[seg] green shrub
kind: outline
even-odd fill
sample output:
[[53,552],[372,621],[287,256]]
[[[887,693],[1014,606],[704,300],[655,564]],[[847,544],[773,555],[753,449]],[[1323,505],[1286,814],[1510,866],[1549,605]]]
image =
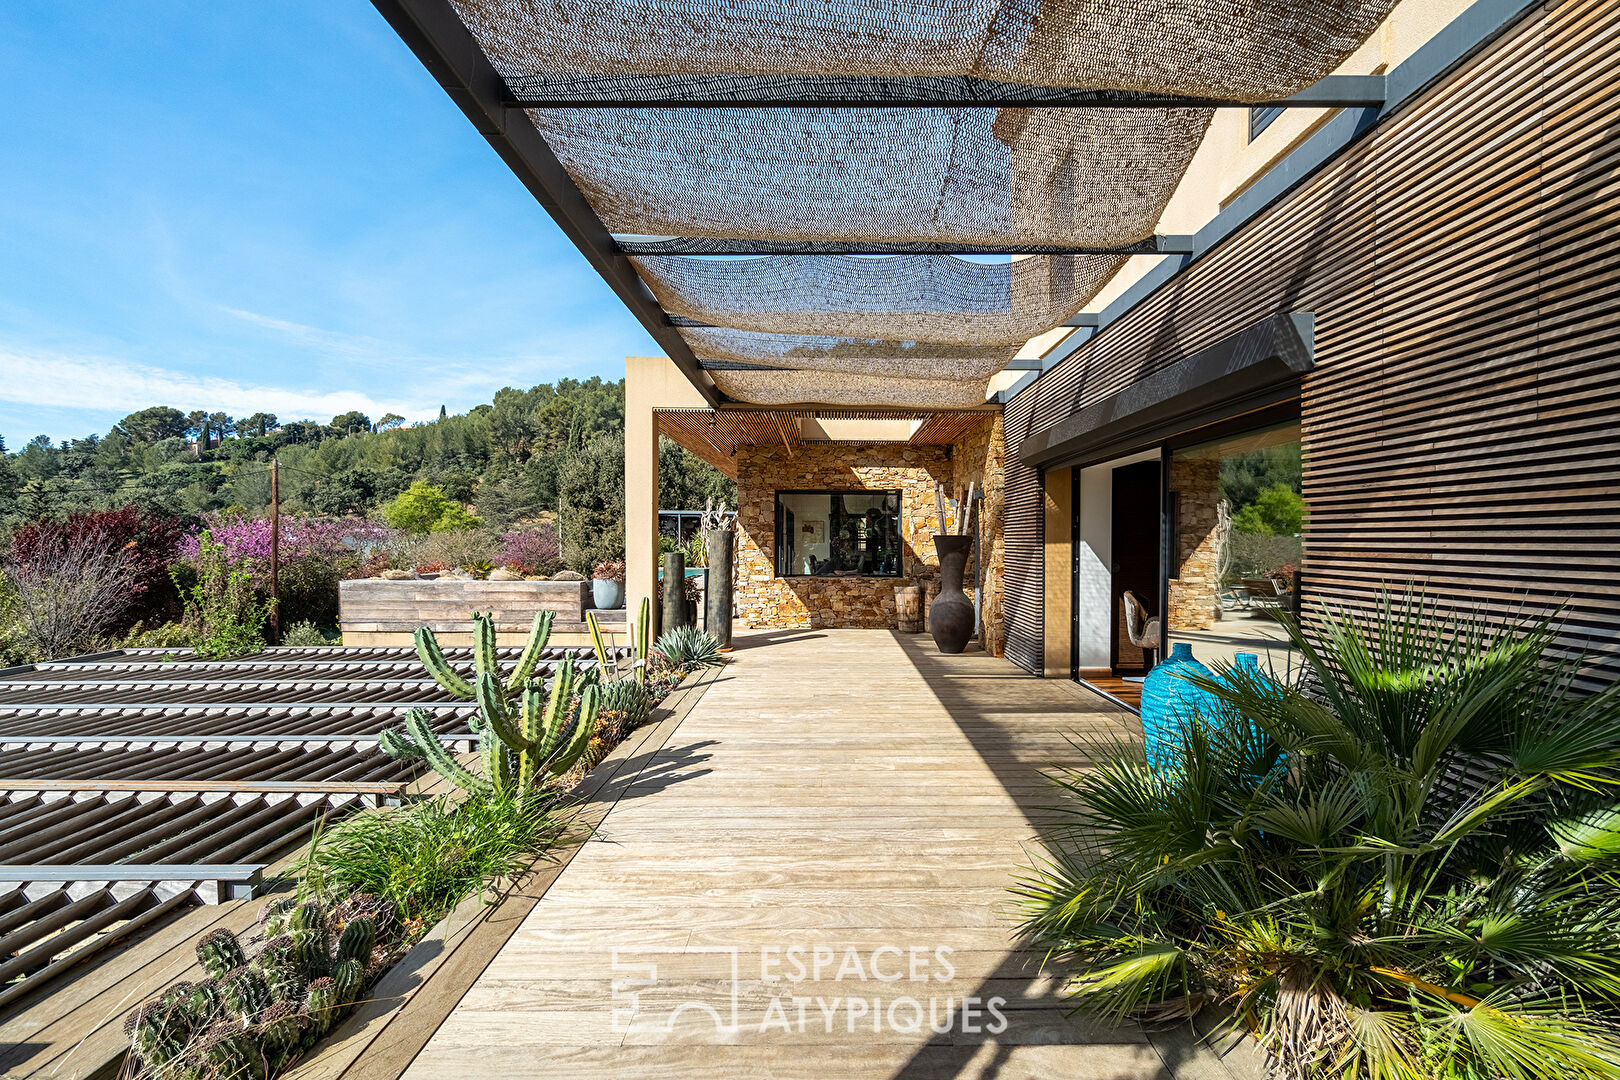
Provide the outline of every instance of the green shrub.
[[416,535],[475,528],[482,523],[460,504],[447,496],[442,488],[418,479],[384,508],[384,516],[389,526]]
[[460,803],[441,797],[402,807],[351,816],[318,833],[307,856],[298,867],[302,894],[333,900],[357,892],[373,893],[395,904],[405,918],[430,925],[462,900],[503,877],[519,874],[561,836],[566,824],[555,803],[511,798],[473,796]]
[[621,435],[598,437],[582,450],[570,456],[559,475],[562,510],[559,521],[563,558],[569,568],[587,575],[596,564],[606,561],[622,561],[624,557],[624,443]]
[[482,564],[493,564],[501,552],[498,538],[485,529],[468,529],[435,533],[425,538],[415,550],[413,567],[437,563],[450,568],[459,568]]
[[293,624],[284,630],[282,637],[282,645],[296,647],[325,646],[330,644],[323,630],[315,622],[305,621]]
[[192,633],[193,646],[201,656],[219,659],[260,651],[264,646],[263,631],[272,606],[270,602],[261,602],[255,590],[251,571],[243,565],[234,564],[228,559],[224,547],[213,540],[211,533],[206,530],[199,535],[199,552],[191,562],[197,578],[186,598],[186,622]]
[[1285,620],[1311,681],[1288,687],[1226,668],[1220,681],[1191,680],[1216,697],[1213,714],[1187,724],[1169,767],[1150,770],[1135,747],[1086,747],[1095,765],[1061,772],[1061,818],[1042,829],[1051,858],[1019,880],[1026,932],[1074,972],[1068,986],[1080,1007],[1112,1017],[1174,1018],[1219,1002],[1256,1035],[1280,1077],[1397,1080],[1620,1076],[1620,686],[1586,697],[1570,691],[1578,662],[1558,658],[1549,620],[1505,628],[1480,616],[1452,616],[1409,594],[1384,598],[1369,616],[1326,612],[1310,639]]

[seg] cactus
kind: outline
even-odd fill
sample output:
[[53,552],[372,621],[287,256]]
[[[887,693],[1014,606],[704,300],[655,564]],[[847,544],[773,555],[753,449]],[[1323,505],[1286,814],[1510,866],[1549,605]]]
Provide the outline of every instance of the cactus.
[[432,630],[427,627],[420,627],[415,631],[414,639],[417,654],[430,676],[446,691],[457,698],[469,700],[473,697],[471,686],[446,660]]
[[[562,775],[583,752],[593,731],[600,690],[590,685],[581,690],[572,653],[559,664],[548,698],[541,681],[526,678],[519,687],[517,703],[511,702],[511,679],[503,683],[494,667],[494,627],[489,615],[475,615],[477,670],[471,689],[480,711],[472,727],[478,738],[481,773],[469,769],[444,747],[430,725],[431,714],[425,708],[408,711],[403,728],[386,731],[379,738],[383,750],[396,758],[422,757],[438,772],[475,796],[527,795],[548,775]],[[514,676],[533,666],[550,632],[550,613],[538,614],[523,657]],[[420,651],[431,669],[442,656],[428,634]],[[571,708],[574,693],[579,692],[578,709]]]
[[637,682],[644,684],[646,680],[646,671],[651,638],[651,597],[643,597],[635,625],[631,629],[631,645],[634,656],[634,677]]
[[593,649],[600,669],[605,672],[609,670],[611,663],[605,639],[597,618],[597,613],[593,608],[585,613]]
[[356,960],[363,966],[368,962],[375,939],[375,924],[369,917],[359,917],[347,923],[342,930],[337,943],[335,960],[340,965],[351,960]]
[[203,1057],[213,1069],[210,1075],[233,1080],[264,1080],[267,1075],[265,1056],[258,1035],[227,1021],[222,1021],[207,1030],[198,1045]]
[[284,933],[291,910],[297,901],[291,896],[282,896],[270,899],[260,910],[258,922],[263,929],[263,936],[267,939],[277,937]]
[[272,997],[276,1001],[301,1001],[306,991],[309,978],[291,937],[283,935],[267,942],[251,965],[264,975]]
[[273,1070],[278,1070],[286,1064],[298,1050],[302,1034],[308,1019],[297,1004],[286,1001],[273,1003],[265,1012],[257,1028],[268,1066]]
[[228,972],[247,965],[247,957],[234,933],[221,927],[203,936],[196,945],[197,956],[204,970],[214,979],[222,979]]
[[147,1064],[160,1068],[181,1055],[185,1050],[189,1033],[174,1007],[169,1002],[160,999],[148,1002],[132,1011],[125,1020],[125,1032],[135,1053]]
[[339,1005],[336,983],[330,977],[322,977],[310,983],[306,999],[306,1006],[309,1016],[309,1023],[304,1037],[311,1045],[329,1030],[336,1018],[336,1011]]
[[[518,692],[528,683],[548,641],[554,614],[548,610],[537,611],[526,645],[514,669],[506,680],[506,692],[509,697]],[[493,643],[493,627],[491,623],[490,636]]]
[[228,973],[221,981],[221,988],[227,1009],[246,1023],[255,1023],[272,1002],[268,980],[260,971],[248,966],[242,966]]
[[223,997],[218,982],[212,979],[190,984],[183,996],[176,999],[175,1006],[191,1031],[201,1031],[220,1016],[224,1007]]
[[331,936],[324,909],[318,901],[308,900],[294,908],[289,920],[289,934],[298,960],[309,977],[313,979],[329,974],[331,962]]
[[344,1014],[358,999],[365,980],[365,966],[362,960],[348,958],[335,966],[332,977],[340,1014]]
[[600,706],[603,711],[611,711],[623,714],[621,725],[621,734],[638,726],[648,718],[649,702],[646,690],[641,683],[627,679],[610,682],[604,687]]
[[389,901],[370,893],[356,893],[345,898],[334,907],[331,917],[334,922],[344,926],[358,918],[368,918],[374,923],[375,939],[386,940],[393,935],[398,926],[398,912],[395,906]]

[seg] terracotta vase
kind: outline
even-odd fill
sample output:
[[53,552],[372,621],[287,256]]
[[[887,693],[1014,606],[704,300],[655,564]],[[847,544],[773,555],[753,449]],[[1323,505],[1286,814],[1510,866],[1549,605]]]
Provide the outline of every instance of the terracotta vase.
[[973,603],[962,590],[966,560],[974,539],[970,536],[938,535],[933,538],[941,569],[941,584],[939,593],[930,606],[928,614],[929,629],[941,653],[962,653],[973,634],[975,620]]

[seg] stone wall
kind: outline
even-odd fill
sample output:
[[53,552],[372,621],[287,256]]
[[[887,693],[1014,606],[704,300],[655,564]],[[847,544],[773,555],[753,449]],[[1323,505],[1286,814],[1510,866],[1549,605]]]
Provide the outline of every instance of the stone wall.
[[[758,628],[828,627],[889,628],[896,626],[895,586],[924,583],[937,577],[938,567],[931,541],[938,526],[934,499],[935,483],[955,487],[955,472],[946,447],[903,443],[807,442],[789,451],[786,447],[740,446],[737,452],[739,507],[736,559],[736,617],[746,626]],[[903,577],[777,577],[775,573],[775,495],[778,490],[900,490],[902,494],[901,528]]]
[[1210,629],[1219,617],[1219,556],[1217,530],[1219,491],[1219,461],[1198,459],[1177,455],[1172,458],[1169,488],[1176,496],[1176,571],[1169,583],[1169,625],[1172,630]]
[[[1004,654],[1005,636],[1003,610],[1005,549],[1003,535],[1004,444],[1002,419],[999,414],[985,419],[958,438],[952,447],[953,489],[965,492],[971,481],[985,496],[979,510],[978,530],[984,567],[982,576],[984,599],[981,608],[981,644],[991,655],[1000,656]],[[965,589],[971,597],[975,572],[971,557],[965,575]]]

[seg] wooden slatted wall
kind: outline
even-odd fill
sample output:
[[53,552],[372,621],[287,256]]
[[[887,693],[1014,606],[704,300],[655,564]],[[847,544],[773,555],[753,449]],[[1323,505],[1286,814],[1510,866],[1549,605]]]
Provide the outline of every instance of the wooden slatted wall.
[[[1271,313],[1294,310],[1316,313],[1318,367],[1305,384],[1306,599],[1357,605],[1382,583],[1425,582],[1431,594],[1507,612],[1565,602],[1572,643],[1612,649],[1620,619],[1616,581],[1620,555],[1620,346],[1620,198],[1620,0],[1570,0],[1545,4],[1027,389],[1007,410],[1028,410],[1036,431]],[[1039,506],[1039,489],[1018,486],[1008,477],[1008,516],[1031,512],[1013,498]],[[1040,580],[1017,577],[1020,613],[1041,602]],[[1620,678],[1618,660],[1597,669],[1600,678]]]
[[[1029,672],[1040,674],[1044,667],[1043,611],[1044,605],[1044,511],[1041,472],[1020,462],[1011,452],[1005,459],[1005,487],[1003,527],[1005,575],[1003,609],[1006,658]],[[1032,399],[1026,394],[1007,405],[1003,420],[1005,440],[1011,446],[1030,432]]]

